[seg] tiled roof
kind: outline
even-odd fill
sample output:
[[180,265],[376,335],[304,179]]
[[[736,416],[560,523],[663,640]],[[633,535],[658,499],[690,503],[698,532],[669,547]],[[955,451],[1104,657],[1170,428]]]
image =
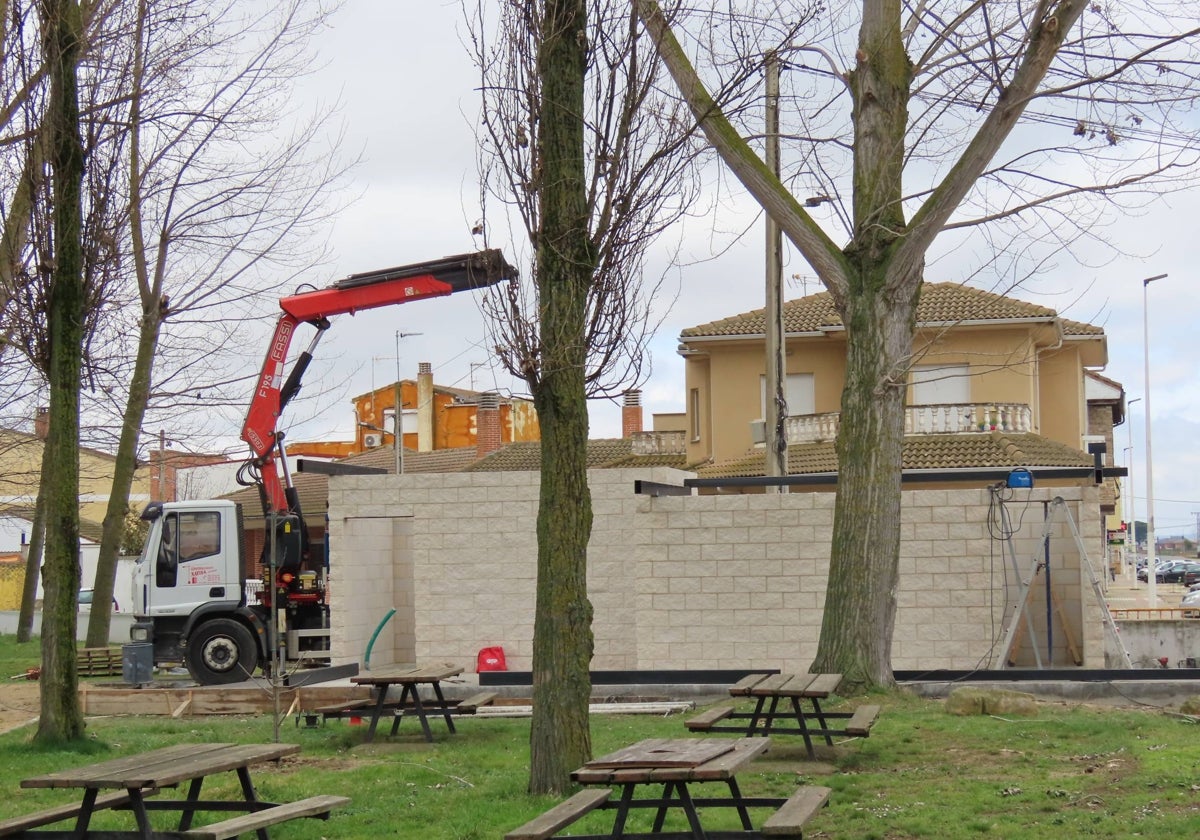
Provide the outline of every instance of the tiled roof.
[[[592,439],[588,441],[586,466],[590,469],[603,468],[627,468],[665,466],[683,468],[686,463],[685,455],[639,455],[632,453],[632,439],[622,438]],[[535,441],[509,444],[468,467],[465,471],[536,471],[541,469],[541,442]]]
[[[80,536],[98,545],[102,540],[103,528],[102,523],[80,517],[79,523]],[[11,517],[32,523],[35,513],[34,507],[25,505],[14,505],[10,506],[0,506],[0,517]]]
[[[488,455],[466,469],[467,472],[486,471],[538,471],[541,466],[541,441],[536,441],[511,443]],[[596,439],[587,441],[587,468],[601,467],[615,460],[632,454],[632,442],[627,439]]]
[[[405,448],[403,452],[403,468],[405,472],[415,472],[424,473],[460,471],[476,459],[476,448],[472,446],[426,452],[420,452]],[[395,450],[393,446],[381,446],[346,458],[338,462],[350,465],[385,469],[389,472],[395,472]]]
[[[1028,467],[1091,467],[1093,463],[1090,455],[1035,434],[1007,434],[1000,431],[982,434],[912,435],[905,437],[903,444],[903,470],[947,470]],[[788,470],[795,475],[837,472],[837,460],[834,441],[794,445],[788,448]],[[739,458],[703,466],[696,472],[702,478],[761,476],[765,474],[764,450],[756,449]]]
[[[923,283],[917,310],[918,324],[936,324],[972,321],[1039,320],[1057,318],[1057,313],[1053,309],[955,283]],[[784,331],[789,334],[804,333],[843,328],[842,320],[835,310],[832,297],[827,291],[785,302],[783,306]],[[759,309],[683,330],[681,336],[685,338],[727,336],[762,336],[765,332],[765,310]],[[1103,335],[1103,328],[1061,318],[1066,335],[1095,336]]]

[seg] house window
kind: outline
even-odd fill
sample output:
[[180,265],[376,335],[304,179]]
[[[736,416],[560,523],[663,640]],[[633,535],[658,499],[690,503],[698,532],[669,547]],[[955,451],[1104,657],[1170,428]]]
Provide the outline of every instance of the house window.
[[[417,433],[419,424],[417,417],[418,413],[417,409],[403,409],[401,413],[401,434]],[[383,428],[389,435],[393,433],[395,429],[395,413],[394,408],[385,408],[383,414]]]
[[695,388],[689,390],[688,412],[689,428],[690,439],[694,442],[700,440],[700,394],[699,389]]
[[970,390],[969,365],[920,365],[912,367],[911,374],[912,395],[910,405],[970,404],[971,400]]
[[[787,412],[789,416],[810,415],[815,413],[815,394],[814,373],[798,373],[786,375],[785,398],[787,402]],[[766,375],[761,375],[760,380],[760,403],[761,417],[765,419],[767,415],[766,409],[767,389]]]

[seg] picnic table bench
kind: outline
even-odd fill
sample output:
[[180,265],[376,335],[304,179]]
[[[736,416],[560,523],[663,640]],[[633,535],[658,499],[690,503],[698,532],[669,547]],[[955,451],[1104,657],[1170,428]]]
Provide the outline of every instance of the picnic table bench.
[[[770,746],[768,739],[700,739],[649,739],[594,760],[572,773],[572,779],[581,784],[602,786],[586,788],[522,826],[507,833],[504,840],[549,840],[597,809],[615,811],[611,832],[592,834],[570,834],[574,840],[600,840],[607,837],[628,840],[749,840],[772,837],[801,837],[805,824],[828,800],[830,789],[806,785],[789,798],[744,796],[736,780],[737,773]],[[740,828],[705,828],[701,823],[699,808],[715,810],[734,809]],[[654,821],[649,831],[632,830],[626,825],[634,809],[654,809]],[[687,830],[665,828],[667,813],[674,808],[682,812],[688,822]],[[700,797],[696,784],[723,783],[725,795],[709,793]],[[773,811],[756,829],[748,810],[769,808]],[[637,796],[651,786],[663,785],[659,795]]]
[[[835,692],[842,679],[841,674],[751,674],[729,688],[729,693],[735,697],[748,697],[756,700],[752,711],[740,710],[733,706],[716,706],[685,722],[688,730],[709,733],[737,733],[745,736],[796,735],[803,737],[809,757],[814,757],[813,737],[822,737],[827,745],[833,745],[833,737],[868,737],[880,711],[879,705],[863,705],[850,712],[830,712],[822,709],[820,702]],[[812,708],[806,712],[805,703]]]
[[[461,699],[447,699],[442,690],[441,681],[461,674],[464,668],[448,665],[406,668],[356,676],[350,680],[356,684],[369,686],[373,692],[371,698],[324,706],[312,711],[322,715],[323,719],[364,716],[370,721],[365,741],[372,742],[382,716],[389,714],[393,716],[390,735],[395,735],[405,715],[415,715],[420,723],[426,741],[434,740],[429,722],[430,716],[443,718],[450,733],[456,733],[453,716],[475,714],[479,708],[493,702],[497,696],[496,692],[481,691]],[[401,686],[400,699],[393,701],[388,700],[389,691],[395,686]],[[435,697],[423,699],[420,692],[421,685],[428,685]]]
[[[0,837],[31,838],[87,838],[161,840],[227,840],[253,831],[260,840],[268,840],[267,827],[299,817],[328,818],[331,810],[349,803],[347,796],[321,795],[279,805],[259,800],[248,770],[254,764],[280,759],[300,751],[296,744],[180,744],[169,747],[24,779],[19,785],[24,788],[71,788],[83,791],[82,800],[0,822]],[[199,799],[205,778],[228,771],[236,772],[240,783],[241,799]],[[92,815],[109,809],[132,811],[136,828],[128,830],[90,829]],[[246,813],[205,826],[193,827],[192,823],[197,812],[241,811]],[[167,830],[152,828],[149,817],[150,811],[173,811],[179,814],[177,827]],[[152,799],[165,788],[174,788],[185,782],[189,785],[184,799]],[[72,828],[42,828],[74,819]]]

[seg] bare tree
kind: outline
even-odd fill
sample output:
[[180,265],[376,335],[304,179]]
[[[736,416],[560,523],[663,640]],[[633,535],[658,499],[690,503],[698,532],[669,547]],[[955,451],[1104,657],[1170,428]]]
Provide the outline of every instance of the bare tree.
[[50,423],[42,469],[46,477],[46,577],[42,633],[42,673],[40,715],[35,739],[46,744],[81,739],[84,727],[77,692],[75,630],[79,564],[78,455],[79,391],[85,305],[82,248],[82,188],[84,169],[76,80],[84,32],[79,6],[74,0],[42,0],[41,13],[50,88],[46,122],[48,128],[54,213],[54,258],[48,308]]
[[531,729],[531,792],[561,792],[569,783],[569,772],[591,755],[587,718],[592,650],[591,609],[586,590],[586,555],[592,517],[586,470],[587,398],[614,394],[637,385],[644,373],[645,345],[656,324],[649,308],[659,283],[643,281],[645,250],[668,226],[696,208],[697,187],[688,144],[695,121],[678,102],[661,95],[652,46],[641,35],[628,3],[601,0],[548,0],[536,3],[509,1],[476,4],[471,15],[472,46],[481,74],[483,101],[480,144],[485,213],[475,233],[485,238],[513,223],[527,236],[533,257],[524,277],[486,297],[497,352],[506,369],[527,383],[538,411],[542,437],[541,490],[538,519],[538,574],[533,667],[535,713]]
[[[97,604],[110,602],[143,420],[153,400],[170,404],[216,402],[224,384],[211,364],[196,366],[197,358],[212,361],[229,342],[241,348],[229,311],[263,289],[262,277],[268,269],[290,271],[311,266],[323,253],[313,229],[327,218],[329,195],[345,166],[321,144],[328,139],[328,110],[302,120],[290,137],[280,137],[280,102],[311,63],[310,45],[329,15],[325,4],[308,0],[290,0],[253,13],[234,0],[219,10],[196,0],[141,0],[128,45],[131,67],[127,94],[114,99],[127,105],[128,248],[136,289],[136,342],[121,419],[114,479],[105,518],[94,591]],[[89,646],[106,644],[110,613],[93,610],[86,639]],[[162,359],[162,332],[169,319],[176,324],[176,362]]]
[[[1182,4],[1099,4],[1084,0],[1019,0],[957,4],[952,9],[924,0],[865,0],[830,4],[801,46],[779,42],[759,45],[789,54],[797,79],[793,114],[797,161],[822,190],[803,206],[784,182],[770,173],[719,108],[671,29],[689,30],[683,19],[671,25],[657,2],[641,0],[636,5],[673,77],[724,162],[773,219],[830,291],[847,331],[847,367],[838,440],[839,476],[829,580],[816,670],[844,673],[850,690],[893,684],[890,660],[899,552],[901,451],[906,383],[914,349],[915,309],[930,248],[948,232],[965,231],[980,243],[1022,242],[1067,249],[1093,234],[1106,209],[1126,194],[1133,203],[1196,183],[1198,143],[1185,119],[1200,92],[1196,77],[1198,31],[1194,12]],[[818,216],[814,206],[833,208],[829,216]]]

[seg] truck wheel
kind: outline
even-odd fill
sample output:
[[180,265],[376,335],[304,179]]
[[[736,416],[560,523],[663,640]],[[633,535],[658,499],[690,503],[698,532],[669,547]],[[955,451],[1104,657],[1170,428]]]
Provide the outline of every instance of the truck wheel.
[[203,685],[226,684],[245,680],[253,676],[258,664],[259,653],[252,635],[242,624],[230,619],[214,619],[199,626],[191,635],[187,642],[186,655],[188,671],[197,682]]

